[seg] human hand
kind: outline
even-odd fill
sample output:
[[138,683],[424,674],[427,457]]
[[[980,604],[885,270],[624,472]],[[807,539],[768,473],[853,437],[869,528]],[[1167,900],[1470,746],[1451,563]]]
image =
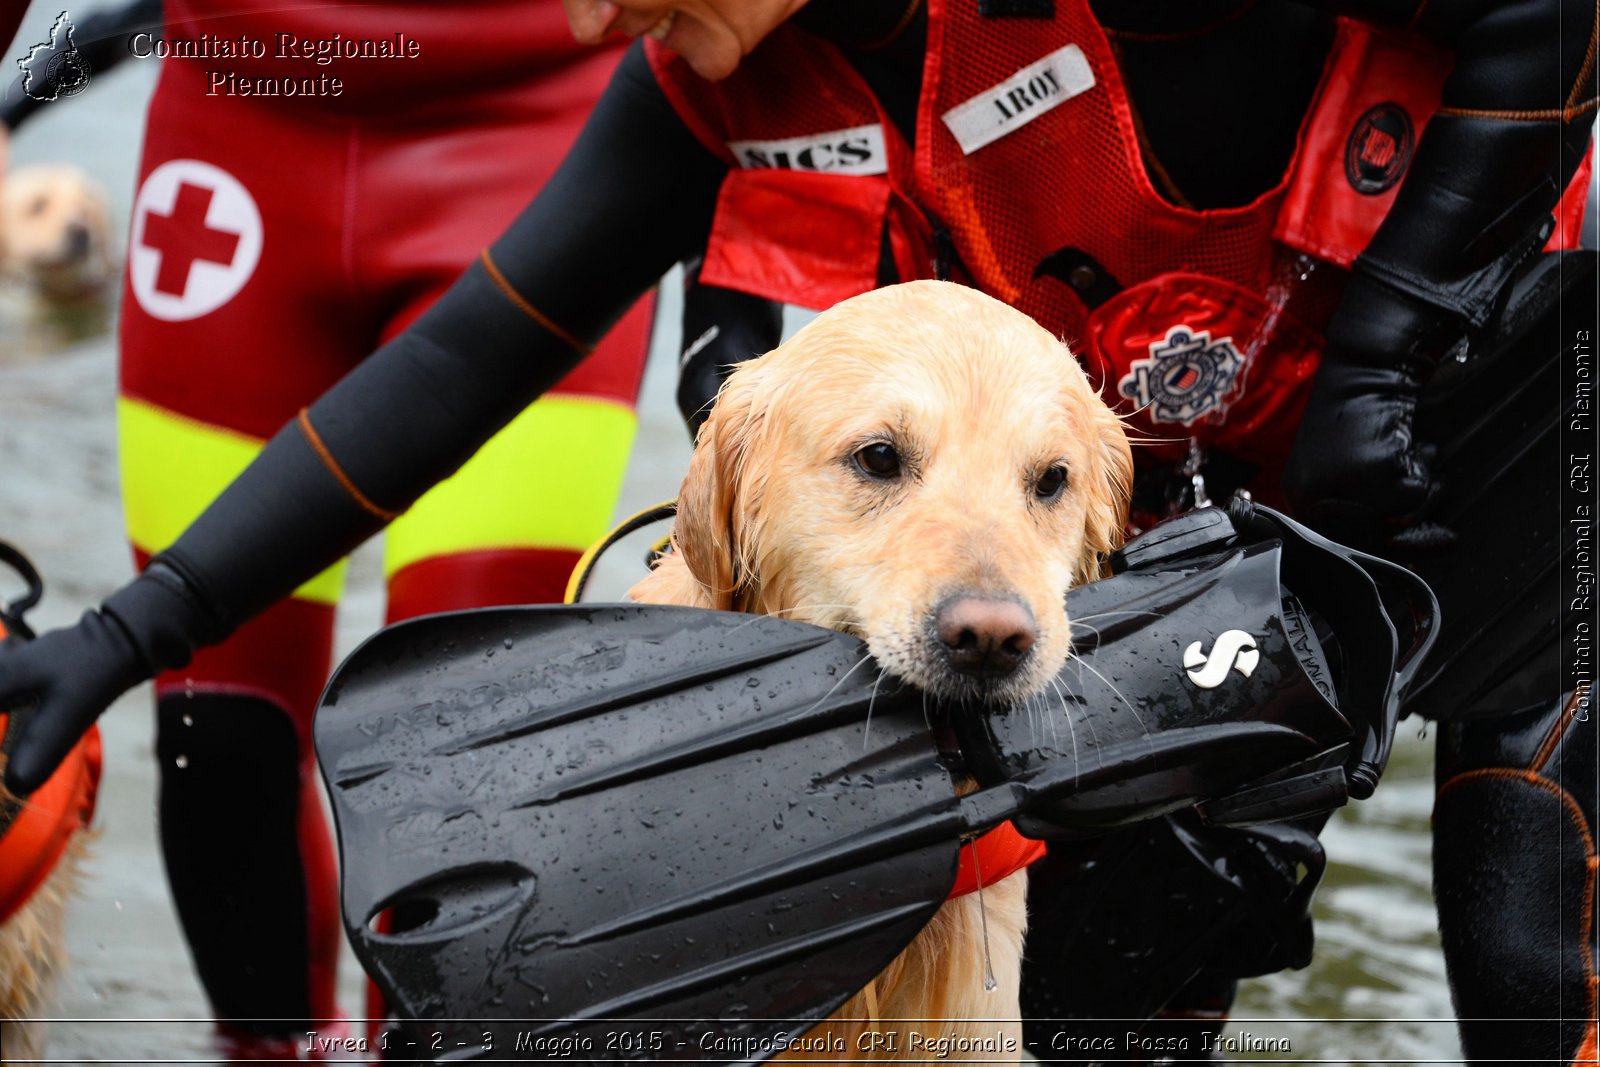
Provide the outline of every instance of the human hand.
[[632,37],[648,34],[682,56],[699,76],[713,82],[730,76],[744,56],[785,19],[804,6],[805,0],[562,0],[573,36],[582,44],[597,44],[613,31]]
[[[19,731],[15,739],[8,738],[11,753],[5,769],[5,786],[13,793],[23,797],[41,787],[96,719],[122,693],[146,677],[136,650],[116,620],[99,611],[88,611],[76,625],[46,633],[28,644],[14,639],[0,643],[0,707],[10,712],[7,731]],[[30,710],[17,711],[26,702],[34,705]]]
[[[41,786],[100,715],[125,691],[161,670],[186,666],[195,648],[220,637],[217,625],[178,573],[158,559],[145,573],[109,597],[99,609],[86,612],[76,625],[48,632],[27,643],[16,640],[0,641],[0,707],[13,711],[6,731],[20,731],[15,738],[6,738],[10,756],[5,769],[5,787],[23,797]],[[29,705],[30,709],[16,715],[15,709]]]
[[1450,331],[1442,316],[1357,275],[1353,277],[1328,332],[1327,346],[1284,473],[1283,490],[1296,516],[1329,537],[1359,546],[1372,546],[1415,519],[1437,489],[1432,469],[1434,447],[1416,438],[1415,418],[1418,399],[1436,364],[1442,338]]

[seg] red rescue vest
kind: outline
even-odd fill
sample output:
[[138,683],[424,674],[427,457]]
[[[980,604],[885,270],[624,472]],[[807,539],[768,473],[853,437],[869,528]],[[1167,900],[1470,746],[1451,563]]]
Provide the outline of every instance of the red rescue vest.
[[[701,281],[817,309],[874,287],[885,238],[902,280],[933,276],[943,229],[960,279],[1016,306],[1065,339],[1148,446],[1140,461],[1179,458],[1191,439],[1275,471],[1293,438],[1321,352],[1321,335],[1351,264],[1381,223],[1451,65],[1448,54],[1415,36],[1341,20],[1288,170],[1275,186],[1243,206],[1204,211],[1175,206],[1158,192],[1147,175],[1130,105],[1109,41],[1084,0],[1057,0],[1053,18],[985,18],[971,0],[929,0],[928,53],[912,151],[837,47],[789,24],[772,34],[725,82],[701,82],[677,56],[646,42],[658,80],[680,117],[702,142],[733,166],[722,190]],[[1565,216],[1552,244],[1574,243],[1582,192],[1563,201]],[[1586,188],[1587,167],[1573,188]]]

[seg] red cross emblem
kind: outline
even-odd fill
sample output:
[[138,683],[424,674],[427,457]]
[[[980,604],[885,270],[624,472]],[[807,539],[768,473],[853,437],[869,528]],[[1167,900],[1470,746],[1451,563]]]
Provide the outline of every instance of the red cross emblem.
[[223,266],[231,265],[240,241],[239,233],[212,229],[206,225],[206,216],[213,198],[213,190],[182,181],[171,215],[163,215],[152,211],[146,214],[142,244],[160,253],[160,266],[154,282],[155,290],[180,298],[184,296],[193,265],[198,260],[217,263]]
[[129,279],[140,308],[153,317],[169,321],[193,320],[226,304],[246,285],[260,259],[263,243],[262,219],[253,197],[239,181],[221,168],[198,160],[171,160],[149,172],[140,189],[134,209],[134,231],[129,254]]

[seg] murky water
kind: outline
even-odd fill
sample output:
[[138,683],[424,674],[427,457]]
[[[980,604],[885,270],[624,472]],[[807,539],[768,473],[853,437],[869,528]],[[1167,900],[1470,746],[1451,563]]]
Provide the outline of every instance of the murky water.
[[[1324,837],[1333,859],[1318,904],[1319,951],[1310,969],[1247,983],[1238,1006],[1236,1031],[1288,1039],[1293,1051],[1240,1058],[1362,1063],[1451,1062],[1458,1057],[1430,897],[1431,744],[1407,722],[1388,775],[1374,800],[1341,813]],[[72,1062],[203,1056],[205,1027],[140,1021],[201,1018],[207,1015],[168,902],[154,835],[154,763],[148,693],[140,690],[121,701],[105,719],[106,769],[93,862],[74,913],[70,941],[73,970],[61,990],[50,1055]],[[111,415],[115,386],[114,349],[109,335],[74,341],[55,324],[23,324],[12,307],[0,325],[0,535],[27,548],[47,576],[51,593],[33,621],[46,626],[67,623],[130,575],[130,564],[121,536]],[[134,62],[56,112],[38,117],[13,143],[14,162],[71,159],[105,182],[119,226],[126,224],[143,110],[155,67]],[[641,436],[619,514],[674,494],[689,450],[671,398],[672,360],[655,358],[646,386]],[[369,545],[359,558],[339,636],[345,652],[379,620],[376,557]],[[613,552],[593,595],[614,596],[637,574],[638,551]],[[55,12],[35,6],[22,35],[46,29]],[[344,1004],[358,1011],[356,969],[346,965]],[[657,348],[662,353],[676,349],[670,336]],[[668,314],[663,332],[676,333]]]

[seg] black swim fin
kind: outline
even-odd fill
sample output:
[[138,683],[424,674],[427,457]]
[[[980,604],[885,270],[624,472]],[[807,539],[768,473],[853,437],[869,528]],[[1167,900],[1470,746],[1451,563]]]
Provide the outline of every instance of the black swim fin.
[[[651,1052],[712,1062],[757,1062],[836,1007],[894,958],[950,892],[963,839],[1010,818],[1033,837],[1101,830],[1206,801],[1237,820],[1343,802],[1342,754],[1352,727],[1325,695],[1344,692],[1317,651],[1310,618],[1285,607],[1278,540],[1252,544],[1220,511],[1135,544],[1124,576],[1073,592],[1068,609],[1097,628],[1056,682],[1063,699],[991,714],[947,711],[979,790],[958,798],[921,694],[883,679],[856,638],[784,620],[681,608],[629,605],[494,609],[413,620],[380,633],[351,656],[328,684],[314,731],[340,834],[345,920],[358,956],[403,1017],[422,1019],[459,1055],[526,1055],[538,1041],[587,1041],[579,1060],[641,1053],[604,1045],[621,1019],[650,1020]],[[1179,637],[1211,647],[1220,665],[1168,669],[1167,653],[1193,661]],[[1202,620],[1249,634],[1256,647],[1215,654],[1222,633],[1196,628]],[[546,1021],[484,1031],[480,1019]],[[1086,683],[1100,674],[1117,693]]]
[[[315,723],[316,742],[340,831],[345,921],[359,958],[401,1016],[429,1020],[447,1051],[524,1057],[563,1039],[579,1062],[649,1053],[714,1062],[760,1061],[784,1033],[799,1034],[866,983],[920,930],[954,884],[961,837],[970,829],[925,721],[920,696],[884,684],[853,637],[781,620],[685,608],[613,605],[486,610],[420,619],[387,629],[362,646],[334,675]],[[664,1021],[627,1028],[644,1045],[614,1046],[615,1019]],[[479,1018],[548,1020],[484,1033]],[[391,925],[379,934],[372,921],[386,911]]]
[[[1335,545],[1270,509],[1239,500],[1230,510],[1202,509],[1162,524],[1127,546],[1113,561],[1114,577],[1071,591],[1066,601],[1074,629],[1074,653],[1039,709],[951,717],[969,768],[984,786],[1047,781],[1052,800],[1032,804],[1016,824],[1029,837],[1058,838],[1117,827],[1204,802],[1202,813],[1213,822],[1240,825],[1325,811],[1370,794],[1387,760],[1401,693],[1432,642],[1436,607],[1427,585],[1397,566]],[[1066,716],[1041,713],[1052,704],[1072,710]],[[1327,746],[1307,751],[1307,739],[1323,740]],[[1062,781],[1061,765],[1074,767],[1070,781]]]

